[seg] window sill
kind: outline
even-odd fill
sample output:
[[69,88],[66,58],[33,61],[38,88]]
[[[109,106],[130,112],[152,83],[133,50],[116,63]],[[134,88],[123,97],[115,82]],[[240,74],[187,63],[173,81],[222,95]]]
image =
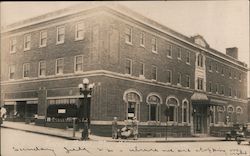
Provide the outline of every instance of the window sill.
[[39,45],[39,48],[43,48],[47,46],[48,45]]
[[187,65],[192,65],[188,62],[186,62]]
[[145,48],[145,45],[141,45],[140,43],[140,47]]
[[63,75],[63,73],[57,73],[54,75],[59,76]]
[[56,42],[56,45],[60,45],[65,43],[64,42]]
[[167,54],[167,58],[172,59],[173,59],[173,57],[168,55]]
[[145,76],[143,75],[139,75],[140,80],[141,79],[145,79]]
[[210,72],[212,72],[212,70],[207,70]]
[[177,60],[182,61],[182,59],[178,57],[177,56]]
[[28,48],[26,49],[22,50],[25,52],[30,50],[30,48]]
[[10,54],[15,54],[17,52],[15,51],[10,51]]
[[178,88],[179,87],[181,87],[183,86],[179,83],[177,83]]
[[132,42],[128,42],[126,41],[124,42],[128,45],[133,46]]
[[75,38],[75,41],[79,41],[84,40],[84,37],[80,38]]
[[153,50],[151,52],[155,54],[158,54],[158,52]]
[[41,78],[45,78],[47,76],[45,75],[40,75],[37,77]]

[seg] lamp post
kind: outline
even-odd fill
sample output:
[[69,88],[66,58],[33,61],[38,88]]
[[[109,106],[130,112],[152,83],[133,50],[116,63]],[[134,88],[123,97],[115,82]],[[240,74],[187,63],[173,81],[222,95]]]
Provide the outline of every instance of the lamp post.
[[[91,96],[92,90],[94,86],[94,84],[89,84],[89,80],[86,78],[84,78],[83,81],[84,82],[78,85],[78,86],[80,94],[80,99],[79,97],[80,105],[78,114],[78,118],[79,118],[81,122],[83,118],[85,122],[87,120],[87,124],[87,125],[83,125],[88,127],[89,130],[90,128],[90,118]],[[86,124],[86,123],[83,123],[85,124]]]

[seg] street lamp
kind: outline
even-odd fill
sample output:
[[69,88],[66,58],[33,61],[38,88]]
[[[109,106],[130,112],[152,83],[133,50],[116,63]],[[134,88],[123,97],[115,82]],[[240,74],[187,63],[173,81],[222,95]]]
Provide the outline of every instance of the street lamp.
[[79,118],[81,122],[83,120],[81,119],[87,120],[88,126],[88,130],[90,127],[90,119],[91,97],[92,90],[94,86],[94,84],[89,84],[89,79],[85,78],[84,78],[81,84],[78,85],[79,90],[80,94],[80,99],[79,97],[80,105],[78,114],[78,118]]

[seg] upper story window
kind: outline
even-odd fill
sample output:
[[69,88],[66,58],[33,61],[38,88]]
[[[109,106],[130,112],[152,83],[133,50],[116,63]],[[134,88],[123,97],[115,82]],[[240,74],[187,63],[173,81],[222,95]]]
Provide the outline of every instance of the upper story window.
[[11,40],[10,38],[10,53],[15,53],[16,52],[17,42],[16,38],[12,38]]
[[127,27],[125,30],[125,42],[131,44],[132,44],[132,28]]
[[224,68],[225,67],[221,66],[221,73],[223,77],[224,75]]
[[242,75],[243,74],[239,73],[239,81],[243,80],[242,79]]
[[199,67],[203,67],[203,56],[200,54],[198,54],[198,62],[197,62]]
[[218,90],[219,86],[218,88],[219,84],[217,82],[215,85],[215,93],[218,94]]
[[203,90],[203,78],[198,78],[197,81],[198,84],[197,87],[198,90]]
[[58,58],[60,59],[56,59],[56,75],[61,74],[63,74],[64,63],[64,59],[62,58]]
[[48,31],[44,30],[40,32],[40,47],[45,47],[47,44],[47,32]]
[[60,44],[64,43],[65,37],[65,27],[63,26],[59,26],[61,27],[57,27],[57,40],[56,44]]
[[212,69],[212,61],[209,61],[208,64],[208,69],[211,73]]
[[225,90],[224,89],[224,85],[221,85],[221,94],[224,95]]
[[130,59],[126,59],[125,62],[125,74],[133,75],[132,74],[132,60]]
[[9,79],[12,80],[14,79],[15,71],[15,65],[10,65],[9,70]]
[[177,47],[177,59],[181,60],[181,48],[179,47]]
[[79,55],[81,56],[75,56],[75,72],[79,72],[83,70],[83,56]]
[[24,37],[24,51],[29,50],[30,50],[31,46],[31,34],[25,34]]
[[23,78],[27,78],[30,77],[30,63],[24,63],[23,66]]
[[84,23],[82,22],[80,22],[76,24],[75,29],[75,40],[82,40],[84,37]]
[[231,98],[232,94],[232,88],[230,87],[228,91],[228,94]]
[[144,47],[145,45],[145,34],[146,33],[142,32],[140,34],[140,46]]
[[180,71],[177,75],[177,84],[181,85],[181,74]]
[[171,58],[172,56],[172,45],[168,44],[167,45],[167,56]]
[[151,74],[152,80],[157,80],[157,67],[156,66],[152,66],[152,72],[151,70],[152,73]]
[[140,76],[144,76],[144,63],[140,63],[139,65],[140,71],[139,69],[139,74]]
[[215,63],[215,71],[218,72],[218,63]]
[[152,52],[157,53],[157,41],[156,37],[153,37],[152,40],[151,45],[152,43]]
[[229,72],[228,75],[229,73],[229,78],[232,78],[232,72],[230,68],[228,72]]
[[210,92],[211,94],[212,90],[212,83],[211,80],[208,84],[208,92]]
[[167,70],[167,83],[172,83],[172,71],[171,70]]
[[190,76],[188,75],[186,75],[186,87],[190,88]]
[[189,64],[190,64],[190,51],[187,50],[186,57],[186,63]]
[[46,62],[44,61],[40,61],[39,64],[39,76],[45,76],[46,74]]

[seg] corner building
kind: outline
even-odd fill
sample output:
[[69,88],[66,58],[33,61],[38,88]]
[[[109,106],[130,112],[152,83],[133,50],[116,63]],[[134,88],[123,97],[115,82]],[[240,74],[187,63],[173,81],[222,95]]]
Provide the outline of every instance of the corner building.
[[36,124],[48,126],[65,128],[71,124],[71,118],[51,118],[48,112],[51,105],[65,104],[71,107],[79,106],[79,93],[78,84],[82,82],[82,78],[88,78],[90,82],[95,84],[91,99],[91,129],[94,134],[110,136],[113,117],[118,117],[118,125],[123,125],[124,121],[136,117],[139,121],[139,133],[141,137],[149,136],[160,137],[167,135],[178,137],[182,137],[194,135],[211,135],[218,136],[223,135],[234,123],[246,123],[248,114],[247,105],[247,65],[237,59],[238,51],[236,47],[226,49],[226,55],[211,48],[202,36],[198,35],[191,37],[185,36],[129,9],[119,5],[90,5],[88,6],[79,6],[65,9],[9,25],[1,33],[1,95],[1,104],[7,108],[8,120],[23,121],[37,113]]

